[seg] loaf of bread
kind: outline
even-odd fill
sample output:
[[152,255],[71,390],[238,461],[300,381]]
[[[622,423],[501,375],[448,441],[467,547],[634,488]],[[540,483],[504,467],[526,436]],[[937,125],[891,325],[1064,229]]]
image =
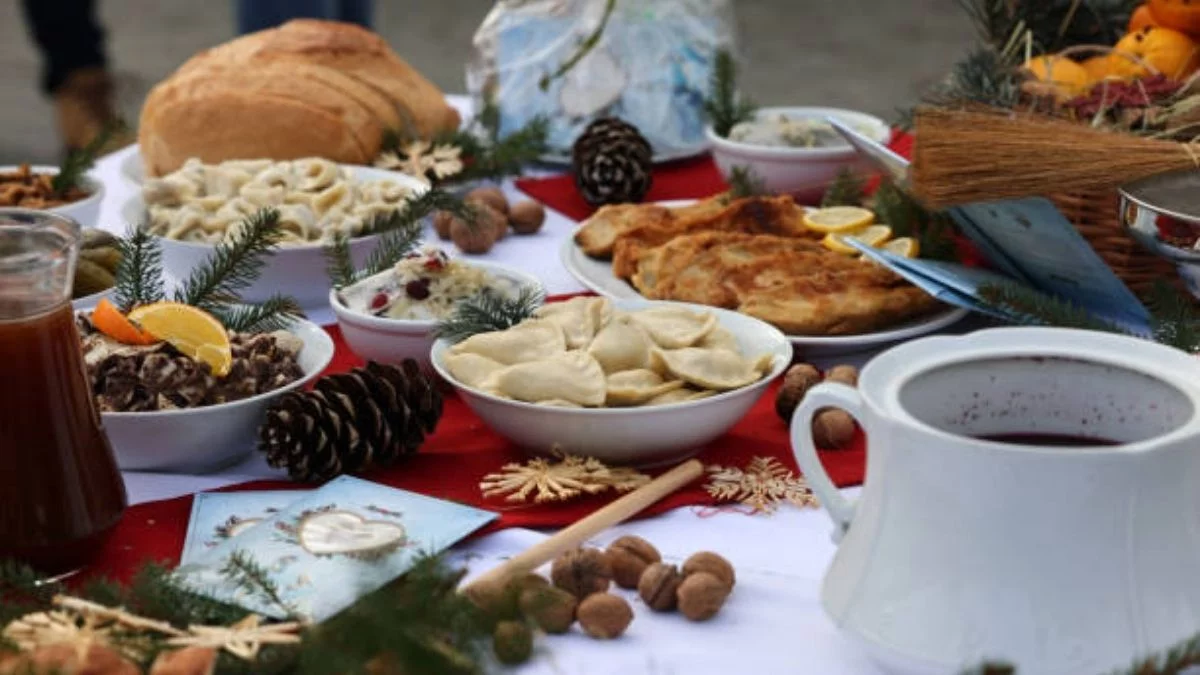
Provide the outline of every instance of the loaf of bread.
[[350,164],[369,164],[378,155],[384,135],[391,130],[427,137],[459,127],[459,113],[446,102],[442,92],[391,50],[381,37],[354,24],[300,18],[274,28],[243,36],[195,55],[151,91],[141,111],[139,141],[146,175],[161,176],[177,169],[194,156],[206,163],[261,158],[284,160],[316,156]]

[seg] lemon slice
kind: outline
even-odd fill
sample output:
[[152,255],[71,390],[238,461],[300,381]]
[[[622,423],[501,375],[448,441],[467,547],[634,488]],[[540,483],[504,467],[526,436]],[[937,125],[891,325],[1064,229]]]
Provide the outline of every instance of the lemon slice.
[[805,226],[815,231],[826,233],[850,233],[870,225],[876,220],[873,212],[865,208],[849,206],[836,206],[808,211],[803,218]]
[[850,255],[858,255],[859,251],[844,241],[848,239],[854,239],[873,247],[878,247],[891,238],[892,230],[888,225],[872,225],[852,234],[846,234],[830,233],[822,240],[822,244],[828,249],[835,252]]
[[886,242],[881,248],[890,253],[908,258],[916,258],[919,254],[919,245],[917,241],[910,237],[901,237]]
[[209,365],[214,375],[221,376],[228,374],[232,364],[231,344],[225,327],[214,317],[206,312],[186,304],[170,302],[160,302],[136,308],[126,317],[145,332],[160,340],[167,342],[186,355]]

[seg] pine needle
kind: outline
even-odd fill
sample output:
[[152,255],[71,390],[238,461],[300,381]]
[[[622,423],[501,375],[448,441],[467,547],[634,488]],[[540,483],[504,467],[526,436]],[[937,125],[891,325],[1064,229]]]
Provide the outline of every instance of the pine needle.
[[708,98],[704,102],[704,108],[714,132],[721,137],[727,137],[735,125],[753,118],[756,107],[750,100],[741,97],[737,92],[736,75],[736,65],[732,55],[727,49],[721,49],[715,55],[712,73],[710,79]]
[[259,211],[247,219],[234,237],[215,246],[212,254],[199,268],[195,269],[175,295],[176,301],[206,310],[218,309],[221,305],[237,302],[238,292],[251,285],[260,275],[265,264],[267,256],[272,255],[282,235],[282,231],[277,227],[280,215],[278,210],[268,208]]
[[837,175],[832,183],[826,191],[821,202],[821,207],[825,208],[836,206],[861,206],[865,198],[865,184],[858,172],[850,168],[843,168]]
[[458,304],[450,317],[439,324],[436,333],[438,337],[454,342],[459,342],[475,334],[505,330],[529,318],[544,301],[541,291],[531,287],[524,287],[512,298],[488,289],[473,297]]
[[280,294],[276,294],[259,303],[251,304],[237,304],[225,305],[212,309],[213,314],[229,331],[249,333],[269,332],[286,329],[303,316],[303,311],[294,299]]
[[1151,327],[1155,340],[1163,344],[1169,345],[1190,353],[1200,351],[1200,316],[1195,307],[1195,299],[1189,294],[1185,294],[1164,280],[1157,280],[1152,287],[1147,303],[1152,315]]
[[96,160],[99,155],[117,133],[123,130],[124,126],[120,122],[114,121],[104,125],[96,135],[85,147],[69,152],[60,167],[58,173],[51,179],[51,188],[55,195],[60,196],[64,195],[74,187],[80,187],[81,182],[87,172],[93,167]]
[[278,586],[271,576],[271,572],[261,565],[243,550],[236,550],[226,560],[220,570],[221,574],[231,583],[236,585],[250,595],[263,598],[289,617],[296,614],[295,608],[283,600]]
[[730,188],[728,198],[733,199],[740,199],[766,195],[768,191],[764,180],[748,166],[737,166],[732,168],[728,181]]
[[121,256],[115,272],[115,283],[114,287],[116,304],[123,312],[127,312],[138,306],[160,301],[165,298],[160,244],[156,237],[150,234],[143,227],[130,227],[124,237],[118,239],[118,246]]
[[921,258],[937,260],[953,261],[957,259],[957,248],[953,238],[954,228],[952,220],[945,213],[928,211],[908,193],[891,181],[882,180],[872,199],[872,209],[876,214],[879,222],[889,224],[896,236],[908,236],[917,240]]
[[1059,298],[1013,283],[985,284],[979,288],[979,298],[992,308],[1021,324],[1061,327],[1129,335],[1124,329],[1096,317],[1083,308],[1067,300]]
[[348,236],[342,232],[338,232],[330,243],[326,245],[323,251],[326,262],[326,271],[332,286],[336,289],[340,289],[355,283],[357,272],[352,259]]

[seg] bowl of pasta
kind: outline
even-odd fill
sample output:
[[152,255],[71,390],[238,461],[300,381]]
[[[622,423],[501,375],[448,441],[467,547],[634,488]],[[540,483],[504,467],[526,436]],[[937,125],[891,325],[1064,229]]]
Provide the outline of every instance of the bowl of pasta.
[[175,280],[184,279],[208,259],[216,245],[237,236],[246,219],[266,207],[277,209],[282,237],[278,249],[267,260],[258,279],[240,295],[244,301],[256,304],[280,293],[295,299],[305,311],[325,309],[331,285],[326,273],[324,247],[339,235],[347,236],[353,261],[361,266],[378,241],[383,222],[429,188],[427,182],[402,173],[369,167],[341,165],[317,157],[286,161],[262,160],[233,160],[211,165],[191,159],[176,172],[144,182],[140,194],[130,198],[122,207],[122,216],[160,238],[164,272]]
[[739,422],[792,361],[792,345],[780,331],[761,320],[731,311],[683,303],[581,297],[541,306],[532,317],[506,330],[477,334],[456,343],[441,339],[432,347],[432,367],[457,390],[464,401],[493,430],[534,455],[562,452],[593,457],[606,463],[645,466],[676,462],[694,454]]

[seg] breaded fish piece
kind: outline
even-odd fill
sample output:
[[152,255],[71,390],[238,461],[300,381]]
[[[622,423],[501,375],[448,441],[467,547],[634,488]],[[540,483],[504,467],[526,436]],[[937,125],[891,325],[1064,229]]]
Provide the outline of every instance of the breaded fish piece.
[[805,208],[796,204],[790,196],[748,198],[735,201],[719,212],[705,218],[694,219],[686,223],[668,221],[638,226],[618,235],[613,250],[613,274],[619,278],[628,280],[637,270],[638,260],[644,251],[666,243],[677,237],[689,234],[713,231],[771,235],[786,237],[815,239],[822,235],[807,228],[803,222]]
[[640,226],[683,227],[695,220],[706,218],[723,210],[727,205],[724,195],[717,195],[683,207],[670,208],[654,204],[624,204],[603,206],[584,222],[575,234],[575,241],[586,254],[592,257],[606,258],[612,255],[614,243],[621,234]]

